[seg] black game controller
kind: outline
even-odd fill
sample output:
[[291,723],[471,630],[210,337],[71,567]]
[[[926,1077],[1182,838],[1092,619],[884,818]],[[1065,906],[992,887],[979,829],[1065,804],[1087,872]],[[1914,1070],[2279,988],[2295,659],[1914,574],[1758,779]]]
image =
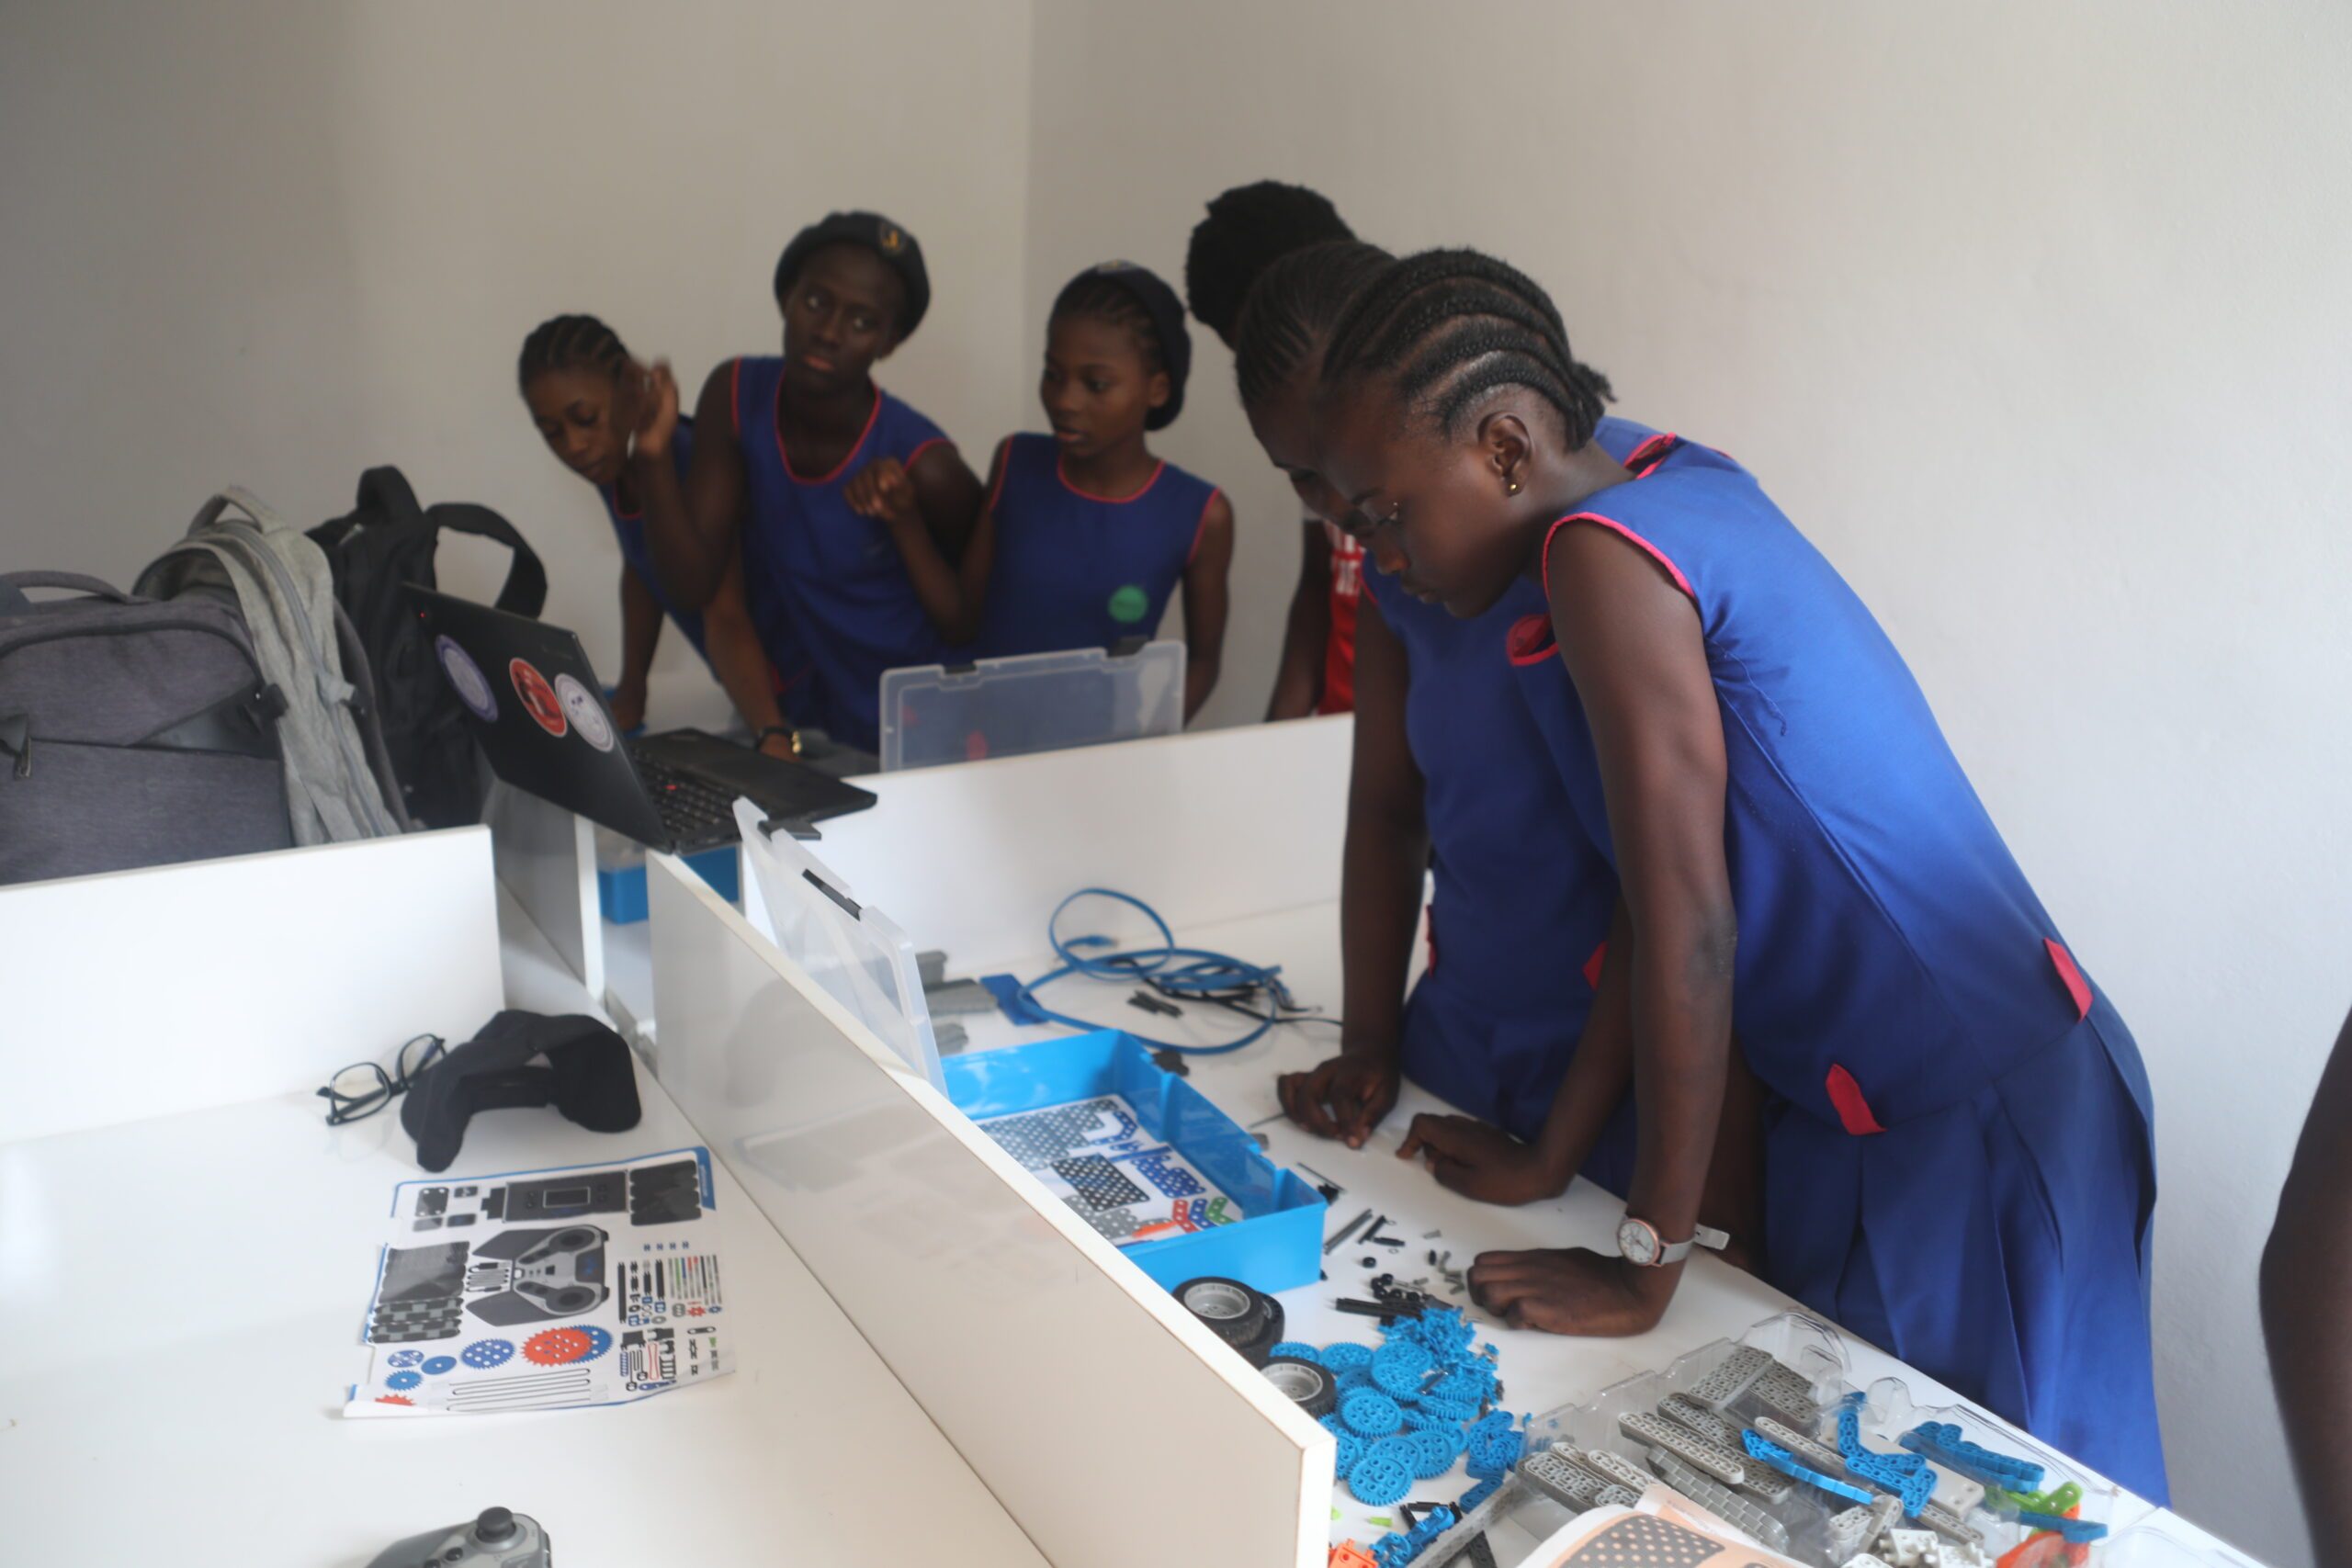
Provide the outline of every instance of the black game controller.
[[483,1510],[474,1521],[405,1539],[386,1549],[374,1559],[369,1568],[447,1568],[471,1563],[479,1568],[552,1568],[551,1547],[548,1536],[536,1520],[499,1506]]
[[478,1270],[483,1260],[511,1260],[507,1290],[468,1303],[466,1309],[491,1325],[503,1326],[581,1315],[607,1300],[605,1231],[584,1224],[550,1230],[510,1230],[472,1249]]

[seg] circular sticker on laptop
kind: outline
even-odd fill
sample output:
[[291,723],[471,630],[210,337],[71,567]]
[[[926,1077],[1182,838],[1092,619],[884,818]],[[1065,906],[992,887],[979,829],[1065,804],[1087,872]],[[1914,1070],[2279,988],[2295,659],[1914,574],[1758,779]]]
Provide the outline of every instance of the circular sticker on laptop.
[[536,723],[551,737],[562,738],[569,728],[562,703],[545,677],[525,659],[515,658],[510,660],[508,671],[511,682],[526,710]]
[[490,682],[469,655],[450,637],[445,635],[436,637],[435,645],[437,657],[445,673],[462,704],[479,718],[487,723],[496,721],[497,708]]
[[605,710],[596,695],[570,673],[562,673],[556,678],[554,688],[573,728],[581,738],[601,751],[610,751],[615,744],[614,730]]

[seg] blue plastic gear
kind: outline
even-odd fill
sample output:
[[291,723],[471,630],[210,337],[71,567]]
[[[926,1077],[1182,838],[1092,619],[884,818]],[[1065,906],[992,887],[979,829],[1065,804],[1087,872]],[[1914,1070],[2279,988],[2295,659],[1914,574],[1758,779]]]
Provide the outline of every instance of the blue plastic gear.
[[1335,1390],[1342,1398],[1348,1392],[1358,1389],[1369,1389],[1372,1385],[1369,1366],[1351,1367],[1334,1372]]
[[1469,1442],[1467,1470],[1476,1479],[1498,1478],[1515,1466],[1522,1453],[1524,1443],[1521,1434],[1506,1427],[1501,1430],[1475,1436]]
[[1414,1478],[1410,1468],[1392,1453],[1383,1453],[1375,1450],[1365,1454],[1349,1472],[1348,1483],[1351,1491],[1359,1501],[1371,1506],[1384,1506],[1395,1504],[1410,1492]]
[[1441,1417],[1459,1425],[1474,1420],[1479,1415],[1477,1403],[1424,1395],[1419,1403],[1419,1407],[1433,1416]]
[[1415,1475],[1420,1480],[1432,1480],[1451,1470],[1464,1450],[1464,1441],[1458,1428],[1438,1426],[1419,1428],[1408,1438],[1416,1453]]
[[430,1358],[424,1360],[420,1369],[424,1375],[433,1377],[445,1375],[454,1370],[458,1364],[455,1358],[444,1355]]
[[1351,1391],[1342,1398],[1340,1409],[1341,1419],[1353,1431],[1367,1438],[1381,1438],[1395,1433],[1404,1423],[1403,1412],[1395,1400],[1374,1389],[1363,1388]]
[[1282,1357],[1304,1360],[1321,1366],[1321,1351],[1317,1346],[1304,1342],[1284,1340],[1275,1343],[1267,1352],[1268,1358]]
[[502,1338],[486,1338],[468,1344],[460,1353],[460,1359],[467,1367],[479,1371],[493,1370],[506,1363],[514,1355],[514,1347],[512,1342]]
[[387,1358],[387,1365],[396,1369],[413,1368],[418,1366],[424,1359],[422,1353],[413,1349],[403,1349],[390,1353]]
[[589,1337],[590,1347],[586,1353],[576,1359],[581,1363],[595,1360],[609,1351],[614,1344],[614,1337],[607,1331],[594,1325],[582,1324],[575,1325]]
[[397,1392],[404,1392],[419,1385],[423,1380],[421,1372],[412,1370],[404,1370],[391,1373],[385,1381],[387,1387]]
[[1372,1375],[1374,1385],[1392,1397],[1400,1399],[1417,1396],[1426,1377],[1436,1362],[1428,1348],[1415,1341],[1399,1339],[1382,1348],[1372,1359]]
[[1332,1432],[1337,1439],[1337,1450],[1335,1458],[1335,1474],[1343,1479],[1367,1450],[1366,1440],[1349,1431],[1335,1415],[1328,1415],[1320,1419],[1320,1424]]
[[1371,1348],[1353,1342],[1340,1342],[1325,1347],[1317,1358],[1326,1369],[1339,1374],[1355,1369],[1368,1369],[1374,1354]]

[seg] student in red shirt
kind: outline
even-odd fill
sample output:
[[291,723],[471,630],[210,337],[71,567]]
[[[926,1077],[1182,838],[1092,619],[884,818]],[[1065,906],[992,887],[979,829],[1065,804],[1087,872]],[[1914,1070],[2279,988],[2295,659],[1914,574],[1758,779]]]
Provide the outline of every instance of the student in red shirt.
[[[1208,204],[1208,215],[1193,231],[1186,261],[1186,289],[1191,311],[1232,348],[1235,327],[1250,284],[1270,262],[1302,247],[1356,237],[1327,198],[1306,187],[1262,181],[1227,190]],[[1269,721],[1351,711],[1357,602],[1361,592],[1363,555],[1361,544],[1317,514],[1310,503],[1302,516],[1300,571],[1289,605],[1283,648],[1267,715]]]

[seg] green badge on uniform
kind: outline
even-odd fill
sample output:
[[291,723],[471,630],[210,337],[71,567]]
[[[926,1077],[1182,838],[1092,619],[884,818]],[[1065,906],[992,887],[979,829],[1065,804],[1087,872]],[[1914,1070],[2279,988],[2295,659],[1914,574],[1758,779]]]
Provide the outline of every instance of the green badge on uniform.
[[1148,596],[1141,585],[1128,584],[1117,588],[1109,597],[1107,606],[1111,617],[1123,624],[1131,625],[1140,621],[1145,615],[1148,607]]

